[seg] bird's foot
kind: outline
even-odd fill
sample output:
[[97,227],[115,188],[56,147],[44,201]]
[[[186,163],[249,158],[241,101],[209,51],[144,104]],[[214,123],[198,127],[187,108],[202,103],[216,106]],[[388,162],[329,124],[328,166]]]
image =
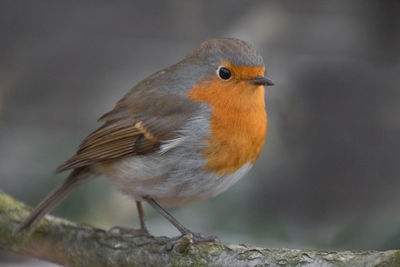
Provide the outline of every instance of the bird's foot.
[[118,226],[114,226],[107,231],[108,234],[111,234],[116,231],[121,235],[129,235],[134,237],[139,236],[151,236],[147,229],[146,228],[136,229],[129,228],[125,227]]
[[185,250],[191,245],[195,243],[211,242],[215,242],[219,243],[221,241],[215,236],[207,236],[203,234],[189,231],[187,233],[183,234],[182,235],[171,239],[166,245],[166,250],[169,251],[173,249],[173,248],[176,244],[180,244],[180,249],[178,250]]
[[206,242],[218,242],[219,244],[220,240],[215,236],[208,236],[201,233],[189,232],[191,233],[185,234],[188,235],[188,234],[193,236],[192,237],[193,242],[197,243]]

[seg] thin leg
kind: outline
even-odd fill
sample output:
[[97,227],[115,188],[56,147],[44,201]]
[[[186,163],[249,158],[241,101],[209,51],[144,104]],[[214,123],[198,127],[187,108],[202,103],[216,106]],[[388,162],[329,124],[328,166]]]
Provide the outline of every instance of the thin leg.
[[140,229],[145,230],[147,232],[148,232],[147,228],[145,224],[145,217],[141,202],[140,201],[136,201],[136,205],[137,209],[140,222]]
[[124,234],[133,236],[150,235],[147,228],[145,224],[145,218],[142,206],[140,201],[136,201],[136,205],[138,213],[140,224],[140,229],[133,229],[119,226],[115,226],[109,229],[108,232],[109,233],[110,233],[115,230],[118,230],[120,234]]
[[193,240],[199,242],[214,242],[219,240],[217,238],[212,236],[210,237],[205,236],[199,233],[192,232],[192,231],[185,227],[180,223],[171,215],[159,205],[156,201],[151,198],[147,197],[142,197],[155,209],[165,218],[180,231],[182,235],[185,235],[190,234],[193,236]]
[[192,232],[180,223],[171,215],[165,210],[156,202],[152,199],[150,198],[143,198],[155,209],[165,218],[172,224],[184,235],[190,233]]

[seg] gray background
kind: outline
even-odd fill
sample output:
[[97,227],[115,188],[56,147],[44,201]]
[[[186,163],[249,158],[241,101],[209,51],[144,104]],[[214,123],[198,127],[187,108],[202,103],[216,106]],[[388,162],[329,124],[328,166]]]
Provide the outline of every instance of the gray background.
[[[72,154],[82,139],[98,126],[97,118],[113,107],[114,103],[136,83],[150,74],[178,61],[205,40],[214,37],[238,37],[253,43],[261,52],[266,63],[268,75],[277,85],[266,90],[266,100],[269,119],[269,132],[262,154],[255,167],[246,177],[224,194],[202,203],[170,210],[184,224],[194,230],[218,235],[223,241],[273,247],[332,249],[388,249],[400,247],[400,118],[400,63],[400,1],[139,1],[121,2],[97,1],[75,4],[68,1],[2,1],[0,9],[0,189],[31,205],[37,204],[66,174],[55,174],[54,169]],[[138,226],[134,201],[121,194],[107,179],[103,178],[82,188],[55,210],[54,214],[104,228],[115,225]],[[178,235],[177,230],[146,205],[150,231],[156,235]],[[0,262],[11,265],[18,264],[21,258],[2,253]]]

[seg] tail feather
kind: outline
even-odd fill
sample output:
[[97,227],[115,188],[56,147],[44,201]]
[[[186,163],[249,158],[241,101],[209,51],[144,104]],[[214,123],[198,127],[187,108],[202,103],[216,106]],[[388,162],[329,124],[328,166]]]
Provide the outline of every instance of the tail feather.
[[32,212],[24,221],[20,223],[14,231],[14,234],[18,233],[25,230],[28,230],[35,226],[41,219],[43,217],[54,209],[59,204],[69,195],[73,192],[81,185],[89,181],[97,176],[97,175],[88,168],[84,167],[73,170],[66,180],[51,192],[47,196]]

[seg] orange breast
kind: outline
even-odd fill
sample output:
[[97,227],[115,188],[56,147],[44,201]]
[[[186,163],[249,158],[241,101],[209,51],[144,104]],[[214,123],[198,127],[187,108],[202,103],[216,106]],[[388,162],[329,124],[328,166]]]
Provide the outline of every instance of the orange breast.
[[254,164],[260,153],[265,140],[267,129],[267,116],[265,111],[264,92],[264,87],[250,84],[247,79],[264,74],[264,67],[254,67],[240,66],[240,67],[229,65],[233,75],[231,79],[227,81],[223,81],[216,75],[210,79],[201,81],[188,90],[187,94],[191,99],[209,104],[212,109],[212,114],[210,120],[210,131],[211,135],[206,137],[208,145],[203,154],[208,160],[206,165],[206,169],[215,173],[220,176],[226,174],[231,174],[247,163]]

